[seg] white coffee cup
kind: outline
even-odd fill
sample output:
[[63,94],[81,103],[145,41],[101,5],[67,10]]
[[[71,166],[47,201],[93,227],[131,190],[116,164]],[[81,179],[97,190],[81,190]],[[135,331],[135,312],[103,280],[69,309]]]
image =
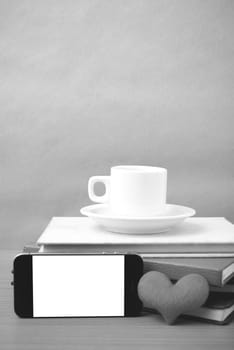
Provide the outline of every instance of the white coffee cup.
[[[167,170],[164,168],[148,166],[116,166],[111,168],[111,176],[94,176],[89,179],[88,186],[88,193],[91,200],[98,203],[108,203],[112,214],[121,216],[136,217],[151,217],[160,214],[165,210],[166,204],[167,180]],[[106,188],[105,194],[101,196],[96,195],[94,189],[95,184],[99,182],[104,184]]]

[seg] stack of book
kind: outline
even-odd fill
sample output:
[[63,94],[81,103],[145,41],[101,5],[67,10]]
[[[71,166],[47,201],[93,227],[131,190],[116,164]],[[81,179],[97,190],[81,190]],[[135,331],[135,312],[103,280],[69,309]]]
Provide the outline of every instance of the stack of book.
[[234,257],[200,258],[157,258],[148,258],[144,259],[144,268],[145,272],[155,270],[166,274],[173,282],[188,274],[193,273],[197,273],[205,277],[210,286],[210,293],[205,305],[196,310],[186,314],[186,315],[204,319],[219,324],[225,324],[231,321],[233,315],[234,309]]
[[[149,235],[124,235],[105,231],[88,218],[82,217],[54,217],[36,242],[40,253],[76,253],[80,254],[91,253],[136,253],[143,258],[145,271],[154,270],[162,272],[175,281],[188,273],[198,273],[204,276],[210,285],[210,294],[205,305],[187,315],[220,324],[228,323],[232,318],[234,310],[234,225],[224,218],[202,218],[196,217],[187,219],[184,223],[168,232]],[[25,247],[25,251],[31,251],[32,247]]]

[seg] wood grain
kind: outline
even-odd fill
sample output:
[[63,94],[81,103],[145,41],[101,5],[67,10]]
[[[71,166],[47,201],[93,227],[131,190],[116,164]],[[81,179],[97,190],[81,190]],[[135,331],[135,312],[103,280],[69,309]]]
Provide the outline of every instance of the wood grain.
[[0,279],[0,349],[9,350],[22,349],[27,350],[57,349],[55,350],[74,349],[167,349],[227,349],[234,349],[234,323],[226,326],[217,326],[190,320],[181,319],[175,326],[167,326],[163,321],[159,315],[152,315],[144,314],[140,317],[134,318],[107,318],[41,319],[21,319],[16,316],[13,311],[13,291],[10,283],[12,278],[11,271],[14,255],[18,253],[17,251],[7,250],[0,250],[0,268],[1,272]]

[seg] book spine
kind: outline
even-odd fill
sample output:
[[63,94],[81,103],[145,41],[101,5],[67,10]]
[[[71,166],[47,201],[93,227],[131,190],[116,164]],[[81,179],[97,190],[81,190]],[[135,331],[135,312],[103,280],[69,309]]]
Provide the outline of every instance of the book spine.
[[210,289],[211,292],[222,293],[234,293],[234,285],[227,285],[229,284],[225,285],[222,287],[212,286],[211,284]]
[[185,257],[190,258],[234,258],[234,252],[232,253],[194,253],[190,252],[192,253],[139,253],[139,254],[143,259],[152,258],[187,258]]
[[200,253],[194,252],[178,252],[174,251],[170,252],[160,252],[152,251],[152,248],[145,252],[142,248],[136,247],[120,246],[112,245],[114,246],[108,245],[109,246],[104,245],[98,246],[100,245],[79,245],[81,246],[75,245],[40,245],[40,252],[46,252],[51,253],[55,252],[68,253],[78,253],[76,254],[85,253],[113,253],[128,254],[128,253],[140,255],[143,259],[146,258],[161,258],[186,257],[190,258],[195,257],[201,258],[230,257],[234,257],[234,248],[232,252],[198,252]]
[[205,269],[190,266],[170,265],[172,264],[160,263],[159,261],[155,262],[144,260],[144,273],[151,271],[158,271],[167,275],[170,279],[177,280],[188,274],[195,273],[197,273],[201,275],[207,279],[208,283],[212,285],[221,287],[222,286],[221,279],[221,275],[220,271],[217,271]]

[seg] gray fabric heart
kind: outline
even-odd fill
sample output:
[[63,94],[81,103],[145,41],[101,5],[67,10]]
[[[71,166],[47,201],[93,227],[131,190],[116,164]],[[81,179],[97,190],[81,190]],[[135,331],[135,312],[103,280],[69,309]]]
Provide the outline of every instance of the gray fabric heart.
[[209,294],[209,286],[207,280],[202,276],[198,274],[190,274],[183,277],[173,285],[167,276],[161,272],[151,271],[143,275],[138,284],[138,293],[139,297],[143,303],[144,307],[156,310],[160,313],[168,324],[172,324],[178,316],[189,311],[195,310],[204,304]]

